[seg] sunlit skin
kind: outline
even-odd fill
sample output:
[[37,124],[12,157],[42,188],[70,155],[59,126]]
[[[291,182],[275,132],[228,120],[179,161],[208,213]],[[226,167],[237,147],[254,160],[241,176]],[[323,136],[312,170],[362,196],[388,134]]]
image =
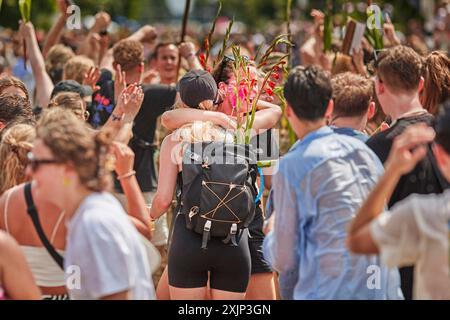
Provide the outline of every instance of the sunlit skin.
[[27,97],[24,91],[21,89],[17,87],[13,86],[9,86],[4,89],[3,90],[1,93],[2,95],[9,96],[19,96],[23,98],[27,98]]
[[169,85],[177,82],[177,69],[179,58],[179,50],[175,45],[171,44],[170,45],[159,48],[155,65],[158,72],[161,80],[161,84],[165,84]]

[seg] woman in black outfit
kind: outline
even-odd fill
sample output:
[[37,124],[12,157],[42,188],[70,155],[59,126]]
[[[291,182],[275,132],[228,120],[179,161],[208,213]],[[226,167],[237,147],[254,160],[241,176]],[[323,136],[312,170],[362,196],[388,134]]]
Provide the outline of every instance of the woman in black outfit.
[[[179,210],[174,223],[174,229],[169,252],[168,270],[171,300],[204,300],[207,295],[207,284],[209,279],[211,290],[210,295],[213,300],[244,300],[251,272],[251,261],[248,240],[248,233],[245,229],[238,239],[238,247],[223,243],[221,239],[212,238],[209,242],[207,250],[202,249],[202,235],[196,233],[187,229],[185,217]],[[167,137],[161,146],[160,171],[158,189],[153,202],[150,214],[152,219],[156,219],[169,209],[178,180],[182,180],[180,175],[184,145],[197,142],[223,141],[233,143],[233,136],[209,122],[197,122],[183,127]],[[211,75],[205,71],[190,71],[180,82],[179,87],[181,99],[180,107],[207,110],[215,110],[214,102],[217,98],[218,92],[215,82]]]

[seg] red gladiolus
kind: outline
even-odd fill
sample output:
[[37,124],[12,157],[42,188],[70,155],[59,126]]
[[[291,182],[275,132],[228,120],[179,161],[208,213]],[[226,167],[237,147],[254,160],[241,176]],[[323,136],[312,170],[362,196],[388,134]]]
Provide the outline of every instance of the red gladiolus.
[[250,88],[254,88],[254,87],[256,83],[256,79],[252,79],[251,82]]
[[204,53],[203,53],[199,55],[199,58],[200,62],[204,69],[206,69],[207,68],[206,63],[206,57]]
[[279,74],[275,72],[276,73],[274,73],[270,76],[275,80],[279,80],[280,78]]
[[272,97],[274,94],[273,90],[269,88],[267,90],[266,88],[266,93],[270,96]]
[[270,81],[268,81],[268,84],[271,89],[273,89],[277,86],[276,85],[274,82]]
[[276,66],[273,68],[274,72],[279,72],[280,71],[280,67]]

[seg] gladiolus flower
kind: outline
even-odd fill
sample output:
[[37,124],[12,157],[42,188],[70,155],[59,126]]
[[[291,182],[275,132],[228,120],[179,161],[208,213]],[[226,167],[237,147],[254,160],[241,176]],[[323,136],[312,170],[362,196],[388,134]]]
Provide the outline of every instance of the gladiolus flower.
[[248,89],[245,87],[240,87],[238,93],[239,97],[241,100],[245,100],[248,95]]
[[269,88],[267,90],[266,88],[266,93],[270,96],[272,97],[274,94],[273,90]]
[[276,86],[276,84],[274,82],[270,81],[268,81],[268,86],[273,90]]
[[270,76],[275,80],[279,80],[280,78],[279,74],[275,72],[276,73],[274,73]]

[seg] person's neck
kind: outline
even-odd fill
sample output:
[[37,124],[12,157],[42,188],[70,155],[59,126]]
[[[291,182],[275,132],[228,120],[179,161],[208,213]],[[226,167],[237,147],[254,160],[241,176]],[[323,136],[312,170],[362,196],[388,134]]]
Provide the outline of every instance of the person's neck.
[[291,122],[291,125],[298,139],[302,140],[308,135],[311,133],[316,131],[325,126],[326,126],[326,121],[325,119],[321,119],[316,121],[311,121],[299,120],[298,118],[298,122],[294,123]]
[[405,116],[406,115],[411,114],[416,112],[425,111],[425,110],[420,102],[419,96],[417,95],[414,97],[401,97],[395,101],[394,101],[390,104],[396,107],[391,109],[390,115],[393,121],[395,121]]
[[160,84],[165,85],[172,85],[176,83],[177,82],[175,77],[170,77],[172,78],[161,78],[160,80]]
[[350,128],[359,131],[363,132],[365,129],[367,124],[367,120],[363,117],[336,117],[331,124],[331,125],[336,127],[339,128]]
[[127,85],[136,84],[134,83],[140,84],[141,82],[141,74],[136,72],[137,73],[127,73],[126,76],[126,81]]
[[67,194],[71,194],[65,200],[63,210],[64,208],[66,214],[66,218],[68,221],[71,220],[83,201],[90,195],[94,192],[84,187],[79,187],[69,192],[68,190]]

